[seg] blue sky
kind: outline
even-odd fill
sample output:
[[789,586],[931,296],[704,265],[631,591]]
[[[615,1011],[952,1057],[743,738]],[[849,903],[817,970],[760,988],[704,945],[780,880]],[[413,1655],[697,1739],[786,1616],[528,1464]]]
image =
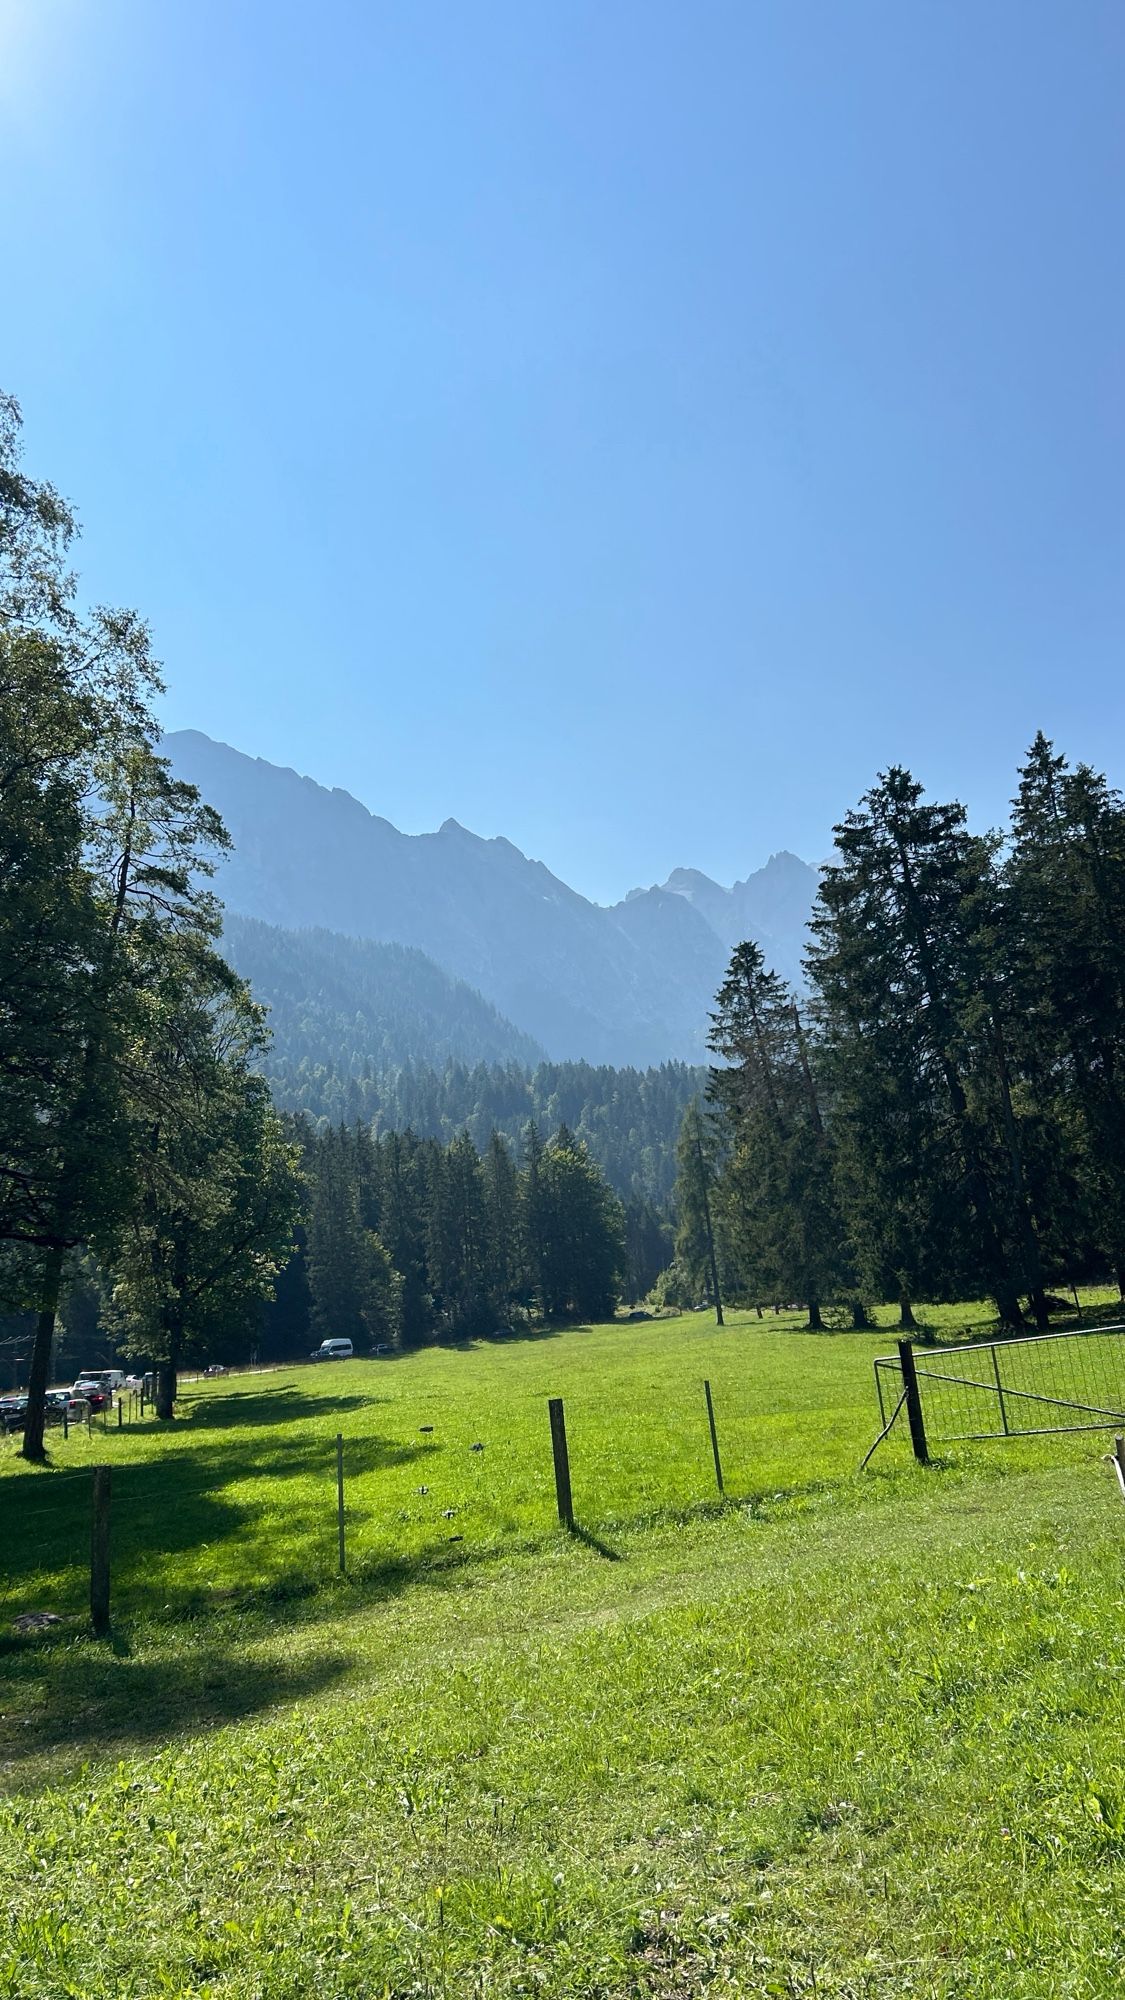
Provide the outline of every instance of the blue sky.
[[0,378],[24,403],[28,462],[76,499],[86,527],[80,562],[93,595],[144,609],[167,667],[165,717],[346,788],[410,832],[453,816],[485,835],[500,832],[603,901],[690,864],[730,881],[785,845],[813,859],[878,767],[900,760],[987,825],[1002,815],[1020,752],[1038,726],[1125,783],[1122,356],[1125,352],[1125,7],[1109,0],[401,0],[0,0],[0,224],[5,282]]

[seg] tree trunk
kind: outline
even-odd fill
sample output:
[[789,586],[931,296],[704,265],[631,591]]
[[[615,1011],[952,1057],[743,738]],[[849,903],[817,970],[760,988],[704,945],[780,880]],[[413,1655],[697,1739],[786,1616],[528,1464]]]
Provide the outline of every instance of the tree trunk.
[[158,1419],[170,1422],[174,1417],[174,1402],[177,1392],[177,1370],[174,1362],[162,1362],[157,1365],[156,1376],[155,1413]]
[[24,1458],[34,1463],[44,1463],[45,1396],[49,1381],[52,1347],[63,1266],[66,1253],[64,1246],[57,1245],[46,1251],[38,1313],[31,1357],[25,1425],[21,1450]]
[[901,1291],[899,1299],[900,1312],[899,1329],[905,1332],[918,1332],[918,1324],[913,1313],[911,1301],[905,1291]]
[[1006,1275],[1002,1275],[994,1289],[993,1295],[1002,1323],[1014,1329],[1025,1329],[1026,1325],[1018,1294],[1013,1283]]
[[760,1303],[756,1305],[756,1313],[759,1320],[763,1318],[763,1309]]
[[817,1332],[823,1332],[824,1328],[819,1301],[813,1296],[808,1303],[808,1325],[807,1330]]
[[851,1304],[852,1323],[854,1331],[873,1331],[871,1321],[862,1300],[853,1300]]

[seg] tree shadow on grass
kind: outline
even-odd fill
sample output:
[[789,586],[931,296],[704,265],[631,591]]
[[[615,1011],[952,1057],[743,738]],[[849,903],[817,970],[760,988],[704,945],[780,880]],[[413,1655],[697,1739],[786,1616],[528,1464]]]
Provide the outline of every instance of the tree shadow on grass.
[[[219,1434],[151,1459],[111,1465],[111,1549],[114,1599],[134,1607],[148,1602],[165,1612],[190,1607],[208,1594],[196,1572],[177,1580],[174,1561],[214,1547],[224,1581],[235,1567],[241,1583],[268,1584],[289,1573],[301,1578],[318,1572],[335,1529],[335,1445],[325,1434],[245,1437]],[[83,1602],[88,1574],[92,1480],[89,1467],[51,1477],[29,1470],[0,1481],[0,1536],[4,1591],[11,1605],[9,1616],[35,1609],[72,1610]],[[348,1479],[402,1465],[441,1449],[428,1442],[407,1446],[370,1433],[347,1438],[344,1458]],[[273,1486],[295,1479],[313,1479],[315,1492],[278,1512]]]
[[457,1588],[469,1568],[497,1560],[500,1550],[454,1551],[438,1540],[416,1554],[361,1563],[355,1575],[302,1585],[296,1578],[277,1578],[272,1586],[215,1592],[209,1602],[182,1607],[173,1614],[115,1616],[107,1641],[93,1639],[85,1614],[75,1611],[50,1628],[26,1634],[0,1633],[0,1680],[5,1710],[0,1719],[0,1789],[31,1791],[78,1776],[85,1764],[206,1732],[271,1708],[313,1700],[347,1676],[353,1657],[346,1643],[349,1621],[417,1587],[441,1591]]
[[179,1414],[171,1425],[154,1421],[144,1426],[144,1430],[173,1437],[188,1431],[193,1437],[202,1430],[266,1426],[312,1419],[326,1421],[384,1403],[386,1398],[357,1394],[316,1397],[294,1387],[281,1386],[268,1390],[239,1390],[195,1396],[186,1391],[179,1400]]
[[[295,1659],[286,1652],[283,1632],[276,1631],[276,1651],[256,1646],[252,1652],[221,1641],[212,1629],[205,1644],[177,1630],[135,1651],[124,1633],[111,1645],[76,1636],[70,1620],[33,1641],[0,1643],[0,1668],[4,1681],[5,1714],[0,1721],[0,1768],[9,1785],[20,1785],[23,1769],[29,1782],[64,1782],[71,1761],[75,1775],[90,1758],[217,1727],[280,1704],[313,1698],[330,1688],[349,1668],[348,1654],[333,1646]],[[50,1757],[50,1769],[35,1773],[34,1760]]]

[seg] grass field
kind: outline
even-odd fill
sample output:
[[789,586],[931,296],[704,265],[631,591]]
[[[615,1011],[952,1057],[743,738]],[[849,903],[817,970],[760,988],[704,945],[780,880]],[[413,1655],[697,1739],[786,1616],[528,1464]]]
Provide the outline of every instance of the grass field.
[[[897,1435],[856,1475],[878,1425],[870,1362],[888,1336],[813,1336],[741,1315],[725,1334],[697,1318],[221,1381],[187,1391],[181,1424],[58,1440],[56,1468],[31,1472],[8,1447],[0,1465],[0,1526],[5,1554],[0,1742],[9,1799],[0,1812],[0,1995],[188,1995],[230,2000],[482,1995],[969,1997],[1110,1995],[1125,1976],[1125,1514],[1097,1434],[953,1448],[923,1472]],[[99,1644],[83,1625],[90,1462],[113,1465],[114,1632]],[[565,1396],[579,1538],[555,1524],[547,1395]],[[335,1432],[346,1437],[349,1577],[336,1575]],[[702,1378],[713,1388],[729,1501],[716,1500]],[[11,1621],[34,1609],[62,1614],[47,1633],[18,1637]],[[942,1316],[947,1334],[975,1321],[963,1311]]]

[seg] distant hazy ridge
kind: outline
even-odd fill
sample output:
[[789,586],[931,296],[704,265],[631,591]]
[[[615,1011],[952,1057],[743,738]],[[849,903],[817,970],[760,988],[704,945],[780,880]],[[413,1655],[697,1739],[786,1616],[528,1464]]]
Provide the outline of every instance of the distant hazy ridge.
[[[609,909],[590,903],[504,839],[483,840],[449,819],[436,834],[405,835],[350,796],[212,741],[197,731],[167,735],[164,748],[178,774],[194,783],[223,816],[235,845],[216,882],[228,911],[292,930],[316,929],[424,952],[448,978],[381,954],[339,954],[324,939],[306,940],[295,955],[278,941],[241,935],[235,954],[263,997],[277,1006],[279,977],[289,1006],[299,1005],[301,977],[332,980],[342,1021],[355,1010],[355,981],[371,999],[386,988],[400,1014],[422,999],[415,1044],[419,1060],[432,1038],[430,1059],[535,1059],[527,1037],[554,1058],[637,1065],[704,1058],[708,1012],[733,944],[753,936],[777,970],[797,975],[816,881],[815,869],[787,852],[728,890],[696,871],[678,868],[662,886],[637,891]],[[464,981],[490,1004],[481,1008],[451,981]]]

